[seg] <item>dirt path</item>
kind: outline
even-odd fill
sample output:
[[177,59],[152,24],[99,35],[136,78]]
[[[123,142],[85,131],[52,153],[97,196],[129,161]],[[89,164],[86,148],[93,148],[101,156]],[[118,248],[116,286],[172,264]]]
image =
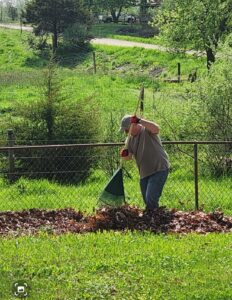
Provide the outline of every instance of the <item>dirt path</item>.
[[[2,24],[4,23],[0,24],[0,27],[6,28],[13,29],[21,30],[21,26],[12,24]],[[27,31],[31,31],[32,33],[33,29],[33,28],[29,26],[22,26],[22,30]]]
[[150,44],[138,42],[129,41],[117,39],[105,38],[94,38],[96,39],[92,39],[91,42],[92,44],[107,45],[113,46],[132,47],[138,47],[148,49],[153,49],[163,51],[168,51],[168,49],[162,46]]
[[[172,49],[163,46],[138,42],[129,41],[117,39],[105,38],[95,38],[91,40],[92,45],[93,44],[104,45],[114,46],[125,47],[135,47],[148,49],[159,50],[157,51],[167,52],[171,50]],[[0,27],[6,28],[13,29],[21,30],[21,26],[12,24],[2,24],[4,23],[0,24]],[[202,53],[197,51],[191,50],[184,52],[191,55],[202,55]],[[22,26],[22,30],[32,32],[33,28],[29,26]]]

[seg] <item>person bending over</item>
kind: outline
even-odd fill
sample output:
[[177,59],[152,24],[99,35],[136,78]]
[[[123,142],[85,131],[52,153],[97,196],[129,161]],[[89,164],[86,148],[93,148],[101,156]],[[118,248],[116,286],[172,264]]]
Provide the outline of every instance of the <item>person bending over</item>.
[[128,160],[134,157],[139,170],[140,180],[140,186],[142,195],[147,212],[159,207],[159,200],[161,196],[163,188],[167,180],[170,167],[168,156],[162,145],[159,135],[160,128],[157,124],[148,120],[138,118],[137,116],[125,115],[121,121],[120,131],[128,134],[130,129],[130,136],[128,137],[128,147],[121,150],[120,154],[123,159]]

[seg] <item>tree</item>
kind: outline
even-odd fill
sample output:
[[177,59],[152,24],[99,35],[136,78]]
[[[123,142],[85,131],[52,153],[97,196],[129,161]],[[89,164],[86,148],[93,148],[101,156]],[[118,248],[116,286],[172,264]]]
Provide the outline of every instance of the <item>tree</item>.
[[9,5],[7,8],[7,12],[9,17],[10,17],[12,21],[16,20],[18,16],[18,13],[17,8],[12,5]]
[[1,0],[0,3],[0,20],[2,23],[3,19],[3,0]]
[[221,38],[223,38],[231,29],[231,19],[232,0],[201,0],[203,1],[195,0],[178,0],[174,1],[170,0],[164,0],[154,22],[160,29],[161,34],[165,36],[172,46],[174,45],[178,47],[188,46],[191,44],[198,50],[205,50],[207,55],[207,64],[208,70],[215,59],[215,55],[218,44]]
[[85,24],[89,24],[90,20],[89,12],[84,7],[82,0],[33,0],[26,3],[25,13],[25,17],[30,24],[31,22],[34,27],[34,31],[36,35],[42,35],[45,33],[52,33],[53,47],[54,51],[58,46],[58,40],[60,35],[69,27],[76,23]]
[[[218,50],[216,56],[216,61],[211,68],[209,73],[205,77],[198,81],[198,85],[194,87],[194,91],[191,99],[194,106],[199,108],[196,110],[198,121],[198,126],[197,130],[201,129],[201,138],[207,140],[215,140],[232,141],[232,71],[231,67],[232,61],[232,35],[229,35],[224,44],[219,44]],[[213,174],[219,176],[227,174],[232,174],[232,147],[231,143],[226,145],[209,145],[206,157],[206,163]],[[191,112],[191,118],[193,118],[193,114]],[[189,127],[189,122],[185,124]]]
[[94,5],[97,7],[102,9],[103,10],[108,11],[110,12],[112,16],[113,22],[117,23],[123,9],[123,8],[128,7],[135,4],[136,1],[134,0],[94,0]]
[[[62,82],[61,75],[58,71],[58,67],[52,57],[44,73],[40,96],[41,98],[32,103],[18,103],[15,108],[15,113],[10,121],[10,126],[14,131],[17,144],[37,145],[58,144],[75,144],[79,142],[87,143],[89,141],[98,139],[99,129],[96,125],[100,123],[99,117],[100,113],[93,97],[81,99],[74,103],[70,103],[62,94]],[[97,149],[93,147],[65,148],[55,148],[39,150],[33,149],[27,149],[15,151],[15,166],[18,173],[22,173],[24,177],[35,178],[45,178],[63,183],[78,183],[84,181],[89,175],[98,161],[96,154]]]

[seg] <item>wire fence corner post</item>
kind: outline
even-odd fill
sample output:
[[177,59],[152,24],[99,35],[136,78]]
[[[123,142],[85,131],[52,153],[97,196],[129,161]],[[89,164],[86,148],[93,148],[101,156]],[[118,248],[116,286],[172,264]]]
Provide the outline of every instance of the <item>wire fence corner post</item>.
[[194,145],[194,174],[195,190],[195,210],[198,210],[199,208],[199,190],[198,173],[198,144],[195,140]]

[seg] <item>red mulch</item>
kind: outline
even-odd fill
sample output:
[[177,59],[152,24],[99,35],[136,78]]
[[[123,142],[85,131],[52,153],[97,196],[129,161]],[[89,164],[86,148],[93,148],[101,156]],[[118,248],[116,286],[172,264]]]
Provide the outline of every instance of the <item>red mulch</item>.
[[34,234],[40,231],[45,231],[49,233],[61,234],[70,232],[81,233],[93,232],[107,230],[124,231],[128,230],[149,231],[156,233],[180,233],[184,234],[192,232],[205,234],[211,232],[232,232],[232,217],[224,216],[223,212],[217,211],[207,214],[201,211],[192,211],[188,212],[178,211],[174,209],[169,210],[163,207],[155,210],[151,213],[147,213],[143,210],[132,206],[126,205],[119,208],[105,208],[97,210],[95,214],[90,216],[84,216],[82,213],[71,208],[55,210],[32,209],[19,212],[0,212],[0,235],[6,235],[10,234],[16,235]]

